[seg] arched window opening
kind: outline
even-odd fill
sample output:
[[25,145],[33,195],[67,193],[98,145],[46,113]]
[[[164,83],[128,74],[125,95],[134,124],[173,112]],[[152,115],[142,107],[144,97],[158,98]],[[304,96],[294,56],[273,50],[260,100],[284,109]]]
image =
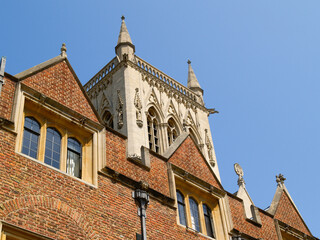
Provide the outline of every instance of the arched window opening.
[[45,153],[45,157],[44,161],[45,163],[54,167],[58,169],[60,168],[60,158],[61,140],[61,136],[59,132],[54,128],[47,128],[46,140]]
[[36,159],[38,154],[38,145],[40,133],[40,124],[32,117],[25,117],[24,127],[23,140],[22,149],[22,153]]
[[149,148],[152,150],[158,153],[160,152],[159,130],[159,122],[155,111],[153,107],[148,110],[147,123],[148,132]]
[[81,167],[82,163],[81,159],[82,147],[80,143],[74,138],[68,138],[67,155],[67,167],[66,165],[67,173],[69,174],[76,177],[81,178]]
[[179,191],[176,192],[177,197],[178,211],[180,224],[186,226],[186,216],[185,203],[183,194]]
[[196,231],[200,232],[199,214],[198,205],[196,201],[192,198],[189,198],[190,209],[191,221],[192,229],[196,230]]
[[199,144],[197,140],[196,134],[194,132],[191,128],[189,128],[189,132],[190,136],[195,142],[197,144]]
[[106,126],[112,128],[114,128],[113,120],[113,116],[112,115],[109,111],[105,111],[103,115],[102,119],[105,125]]
[[211,210],[206,204],[203,204],[203,208],[205,224],[207,235],[213,238],[215,238],[214,226],[212,217]]
[[174,118],[170,118],[168,121],[167,131],[168,137],[168,142],[169,146],[174,142],[179,135],[178,128],[174,120],[172,119]]

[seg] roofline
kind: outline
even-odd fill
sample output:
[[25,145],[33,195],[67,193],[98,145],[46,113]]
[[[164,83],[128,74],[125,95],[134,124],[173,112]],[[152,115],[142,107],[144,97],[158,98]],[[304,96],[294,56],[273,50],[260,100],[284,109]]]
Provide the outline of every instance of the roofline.
[[94,113],[97,118],[98,122],[103,125],[103,123],[99,115],[88,96],[82,84],[76,74],[69,61],[67,57],[59,55],[55,57],[37,65],[15,75],[14,78],[15,78],[19,81],[21,81],[44,70],[49,68],[61,62],[65,61],[71,71],[71,72],[73,76],[77,82],[82,92],[89,104]]

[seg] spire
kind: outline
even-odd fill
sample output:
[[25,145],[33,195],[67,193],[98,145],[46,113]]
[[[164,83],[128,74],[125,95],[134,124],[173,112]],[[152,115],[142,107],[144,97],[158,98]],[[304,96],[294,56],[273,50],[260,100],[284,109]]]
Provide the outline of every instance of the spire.
[[121,43],[128,43],[132,44],[132,42],[128,31],[124,20],[125,20],[125,17],[123,16],[121,17],[122,21],[120,31],[118,39],[117,45]]
[[129,60],[132,60],[135,51],[135,47],[133,44],[130,36],[125,23],[125,17],[123,16],[121,17],[122,21],[120,31],[118,39],[117,45],[115,48],[116,53],[120,59],[121,60],[123,59],[123,55],[126,54],[128,54]]
[[188,80],[187,87],[191,89],[193,91],[198,95],[196,101],[202,105],[204,105],[203,98],[203,89],[201,88],[199,83],[196,77],[191,65],[191,61],[189,60],[187,61],[188,65]]
[[188,88],[192,89],[195,88],[199,88],[201,89],[200,85],[196,77],[191,65],[191,61],[189,60],[187,61],[188,65]]

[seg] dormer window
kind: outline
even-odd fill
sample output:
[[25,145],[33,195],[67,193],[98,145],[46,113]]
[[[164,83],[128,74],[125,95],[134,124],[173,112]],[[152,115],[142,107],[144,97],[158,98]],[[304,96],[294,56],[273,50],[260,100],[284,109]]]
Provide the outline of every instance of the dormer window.
[[32,117],[25,117],[24,127],[23,140],[22,149],[22,153],[23,153],[33,158],[37,159],[38,155],[38,145],[40,133],[40,124]]
[[[96,184],[97,176],[94,161],[98,161],[97,157],[94,155],[93,150],[98,148],[98,143],[93,141],[97,137],[99,133],[94,131],[92,126],[88,127],[80,122],[70,121],[66,116],[58,114],[46,108],[39,110],[40,106],[35,102],[26,97],[24,105],[24,111],[21,115],[17,143],[16,151],[21,153],[24,157],[28,157],[51,168],[55,169],[70,176],[80,179],[91,184]],[[99,126],[102,130],[104,126]]]
[[205,204],[203,204],[203,210],[205,223],[206,231],[208,236],[213,238],[215,237],[213,223],[211,212],[212,212],[210,208]]
[[61,140],[61,136],[59,132],[54,128],[50,128],[47,128],[46,142],[45,151],[45,157],[44,161],[45,163],[54,167],[58,169],[60,168],[60,160]]
[[74,138],[68,138],[67,158],[67,173],[71,175],[76,177],[81,178],[81,164],[82,166],[81,159],[81,144]]
[[189,198],[190,209],[191,221],[191,225],[192,229],[196,230],[196,231],[200,232],[200,228],[199,213],[198,204],[193,198]]

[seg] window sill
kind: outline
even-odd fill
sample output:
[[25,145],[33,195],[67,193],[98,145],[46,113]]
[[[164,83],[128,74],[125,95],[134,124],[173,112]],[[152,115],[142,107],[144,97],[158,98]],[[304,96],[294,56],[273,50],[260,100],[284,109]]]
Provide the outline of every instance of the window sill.
[[20,152],[14,152],[17,154],[24,157],[37,163],[49,168],[67,176],[75,180],[79,181],[92,188],[93,188],[97,189],[98,187],[81,179],[70,175],[65,172],[61,171],[61,170],[56,168],[52,166],[42,162],[29,156],[24,154]]
[[190,232],[194,234],[199,235],[208,239],[215,240],[215,238],[210,237],[200,232],[198,232],[198,231],[184,225],[182,225],[179,223],[177,223],[178,226],[183,228],[188,232]]

